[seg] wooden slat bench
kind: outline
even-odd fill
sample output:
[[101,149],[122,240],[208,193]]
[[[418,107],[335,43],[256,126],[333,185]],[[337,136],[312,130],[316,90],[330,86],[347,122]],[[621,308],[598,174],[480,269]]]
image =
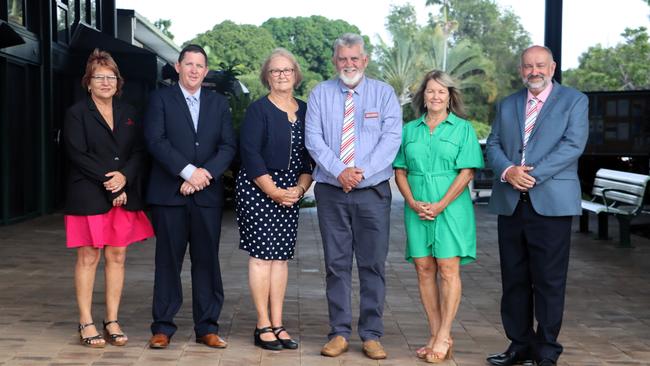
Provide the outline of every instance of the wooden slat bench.
[[608,215],[614,215],[619,223],[620,246],[631,247],[630,232],[630,221],[642,211],[644,197],[650,176],[639,174],[606,169],[599,169],[596,174],[592,194],[592,201],[582,200],[583,213],[580,219],[580,232],[588,232],[589,211],[598,215],[598,239],[608,239]]

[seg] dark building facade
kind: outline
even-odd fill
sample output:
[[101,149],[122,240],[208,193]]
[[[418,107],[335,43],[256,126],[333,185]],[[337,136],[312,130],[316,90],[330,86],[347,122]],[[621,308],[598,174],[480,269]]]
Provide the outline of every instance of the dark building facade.
[[[59,207],[62,200],[62,179],[65,169],[60,139],[64,113],[69,105],[86,95],[80,84],[88,54],[96,47],[112,53],[126,82],[122,98],[142,110],[150,90],[168,82],[161,75],[162,66],[173,61],[178,54],[178,48],[133,11],[116,11],[115,0],[0,0],[0,224],[5,224],[50,212]],[[118,21],[123,28],[118,32]],[[138,41],[138,36],[146,39]]]

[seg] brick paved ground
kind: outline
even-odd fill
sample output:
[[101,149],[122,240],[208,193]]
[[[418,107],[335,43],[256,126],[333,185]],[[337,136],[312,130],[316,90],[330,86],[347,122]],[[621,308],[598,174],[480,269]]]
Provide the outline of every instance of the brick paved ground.
[[[297,257],[290,265],[290,277],[285,308],[285,325],[302,344],[298,351],[264,352],[251,344],[255,318],[247,287],[246,270],[247,255],[235,248],[238,237],[232,213],[225,215],[222,238],[221,257],[226,297],[221,322],[221,334],[231,343],[226,350],[214,350],[194,343],[191,320],[189,261],[184,268],[185,302],[178,316],[179,330],[166,350],[147,349],[152,291],[154,240],[132,246],[128,254],[127,277],[120,319],[130,339],[127,346],[89,349],[79,345],[76,330],[77,316],[72,278],[75,252],[64,248],[64,234],[61,215],[51,215],[15,225],[0,228],[0,365],[310,365],[425,365],[413,356],[413,351],[427,339],[427,327],[419,300],[414,270],[403,258],[404,239],[401,203],[396,193],[392,218],[391,245],[387,269],[388,292],[385,313],[386,334],[382,341],[389,354],[389,359],[379,362],[368,360],[361,353],[361,343],[356,335],[352,338],[350,351],[339,358],[324,358],[318,354],[328,332],[322,254],[315,209],[302,210]],[[614,241],[595,241],[593,235],[575,234],[573,238],[565,320],[560,340],[566,346],[560,365],[650,365],[650,240],[633,235],[634,249],[617,248]],[[462,268],[464,290],[460,310],[453,331],[456,350],[453,365],[485,365],[485,354],[503,350],[507,344],[500,324],[499,309],[500,287],[495,217],[487,213],[485,206],[476,206],[479,243],[477,262]],[[96,285],[94,313],[97,323],[103,318],[103,278],[99,275]],[[615,220],[610,221],[611,236],[617,236]]]

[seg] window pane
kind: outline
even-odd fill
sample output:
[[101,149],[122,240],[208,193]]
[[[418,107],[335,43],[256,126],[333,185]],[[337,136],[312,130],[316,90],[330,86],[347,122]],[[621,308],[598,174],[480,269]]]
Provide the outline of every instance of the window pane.
[[8,0],[8,20],[19,24],[24,25],[24,7],[23,0]]
[[57,6],[57,38],[59,42],[68,43],[69,39],[68,38],[68,25],[67,10]]
[[97,13],[97,8],[96,4],[97,0],[91,0],[90,3],[90,25],[95,28],[97,28],[97,21],[96,17]]
[[75,6],[76,0],[68,0],[68,9],[69,15],[68,13],[69,27],[71,28],[76,19],[76,12]]
[[86,9],[87,9],[87,1],[89,0],[79,0],[80,2],[80,20],[88,24],[89,23],[88,21]]

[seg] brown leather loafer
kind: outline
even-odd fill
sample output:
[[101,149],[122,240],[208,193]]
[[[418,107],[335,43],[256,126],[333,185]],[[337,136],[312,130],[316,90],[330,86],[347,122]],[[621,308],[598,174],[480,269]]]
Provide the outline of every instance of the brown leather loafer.
[[331,339],[322,347],[321,351],[321,355],[329,357],[336,357],[348,350],[348,341],[342,336],[336,336]]
[[155,333],[150,339],[149,343],[149,347],[153,349],[162,349],[167,348],[170,342],[170,337],[162,333]]
[[205,335],[196,339],[196,343],[204,344],[209,347],[216,348],[226,348],[227,346],[227,342],[226,342],[220,337],[215,333],[209,333]]
[[379,341],[375,340],[369,340],[364,342],[363,343],[363,351],[365,355],[369,358],[374,360],[385,359],[387,355],[383,347]]

